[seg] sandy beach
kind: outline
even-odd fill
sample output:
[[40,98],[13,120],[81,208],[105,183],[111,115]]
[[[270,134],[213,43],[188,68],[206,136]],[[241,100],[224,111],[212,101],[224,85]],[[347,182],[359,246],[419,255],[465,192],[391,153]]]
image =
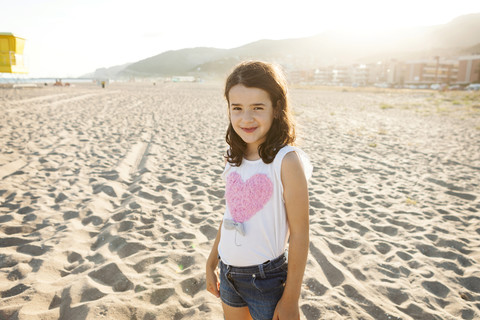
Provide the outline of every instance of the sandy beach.
[[[205,290],[204,266],[224,212],[223,153],[227,148],[224,138],[227,121],[223,84],[193,83],[113,83],[105,89],[92,85],[12,89],[0,88],[0,319],[113,319],[117,320],[188,319],[223,319],[220,301]],[[290,95],[298,126],[298,144],[310,157],[315,170],[309,184],[310,204],[310,248],[300,305],[302,319],[480,319],[480,93],[336,88],[291,88]]]

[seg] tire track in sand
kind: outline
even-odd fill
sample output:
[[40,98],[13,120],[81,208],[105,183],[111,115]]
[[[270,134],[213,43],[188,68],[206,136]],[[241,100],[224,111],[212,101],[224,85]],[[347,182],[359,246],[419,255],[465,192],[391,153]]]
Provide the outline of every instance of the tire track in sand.
[[12,174],[25,167],[28,163],[20,159],[16,160],[8,163],[2,166],[0,166],[0,180]]
[[[96,96],[99,96],[111,94],[115,94],[119,92],[120,91],[117,90],[113,91],[97,93],[88,93],[79,95],[72,97],[68,97],[68,98],[55,101],[41,104],[35,105],[34,106],[28,105],[28,109],[31,110],[33,108],[37,109],[40,108],[50,106],[55,106],[61,104],[73,102]],[[25,108],[23,107],[17,107],[19,108],[15,108],[6,110],[6,112],[16,112],[21,110]],[[36,98],[31,98],[34,99],[38,99]]]

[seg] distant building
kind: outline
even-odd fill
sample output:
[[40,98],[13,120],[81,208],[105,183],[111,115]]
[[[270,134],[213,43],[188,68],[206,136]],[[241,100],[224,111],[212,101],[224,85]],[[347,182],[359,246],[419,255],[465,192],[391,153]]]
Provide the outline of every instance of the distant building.
[[386,83],[387,81],[388,64],[385,63],[381,61],[378,61],[380,62],[369,64],[366,65],[366,66],[368,70],[368,75],[367,84],[373,84]]
[[360,86],[364,86],[368,84],[369,80],[370,67],[369,69],[366,64],[360,64],[358,65],[354,65],[351,70],[351,78],[350,80],[353,85]]
[[289,82],[294,83],[310,83],[314,81],[314,71],[312,70],[293,70],[288,72],[288,74]]
[[290,73],[290,78],[292,82],[311,82],[322,85],[345,85],[364,86],[368,85],[385,86],[402,86],[406,85],[421,86],[430,86],[434,84],[442,85],[480,83],[480,55],[472,55],[456,58],[458,59],[442,59],[438,56],[432,59],[409,61],[390,60],[367,64],[337,65],[321,66],[310,72],[306,70],[297,71],[293,70]]
[[476,83],[480,83],[480,55],[474,55],[468,56],[459,57],[459,65],[458,70],[457,83],[462,84]]
[[332,84],[337,85],[341,85],[350,84],[351,82],[351,67],[347,66],[336,66],[332,68],[332,76],[331,80]]
[[331,67],[320,67],[314,70],[314,82],[317,84],[329,84],[331,81],[332,76],[332,72]]
[[390,85],[402,85],[405,83],[406,77],[406,65],[403,61],[392,60],[385,64],[386,65],[385,72],[385,82],[389,84]]
[[349,85],[364,86],[379,83],[385,83],[387,78],[386,70],[387,66],[381,62],[370,64],[357,64],[349,66],[324,66],[315,69],[313,76],[314,83],[328,85]]
[[171,78],[172,82],[195,82],[196,80],[197,79],[193,76],[174,76]]
[[438,57],[434,60],[426,60],[410,61],[406,62],[406,75],[405,84],[422,84],[426,85],[435,84],[448,84],[457,82],[458,66],[458,60],[445,60],[441,61]]

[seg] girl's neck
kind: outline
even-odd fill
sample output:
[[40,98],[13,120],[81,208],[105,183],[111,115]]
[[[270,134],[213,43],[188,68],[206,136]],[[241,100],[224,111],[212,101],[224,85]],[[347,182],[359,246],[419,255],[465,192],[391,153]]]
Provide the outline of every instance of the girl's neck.
[[260,159],[260,156],[258,151],[258,147],[251,147],[247,146],[247,148],[245,151],[244,158],[248,160],[253,161]]

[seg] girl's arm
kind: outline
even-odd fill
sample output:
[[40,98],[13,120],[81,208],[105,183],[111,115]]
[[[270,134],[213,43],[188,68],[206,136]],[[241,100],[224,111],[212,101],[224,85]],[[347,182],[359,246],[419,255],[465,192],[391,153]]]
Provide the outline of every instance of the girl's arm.
[[[220,239],[221,235],[221,231],[223,219],[221,223],[220,223],[214,243],[208,258],[207,257],[206,270],[206,289],[218,298],[220,297],[219,288],[219,283],[217,275],[215,272],[219,262],[218,255],[219,257],[218,250],[218,246]],[[225,166],[227,163],[227,158],[228,157],[224,156]]]
[[215,272],[219,261],[218,256],[218,246],[220,239],[223,220],[220,224],[215,241],[212,248],[206,263],[206,286],[207,290],[218,298],[220,297],[219,290],[219,284],[217,276]]
[[309,244],[309,211],[308,188],[302,165],[298,156],[295,152],[290,152],[283,158],[281,169],[281,175],[284,192],[284,198],[288,222],[290,230],[288,265],[288,273],[285,287],[283,295],[277,305],[273,319],[299,319],[299,308],[298,304],[308,252]]

